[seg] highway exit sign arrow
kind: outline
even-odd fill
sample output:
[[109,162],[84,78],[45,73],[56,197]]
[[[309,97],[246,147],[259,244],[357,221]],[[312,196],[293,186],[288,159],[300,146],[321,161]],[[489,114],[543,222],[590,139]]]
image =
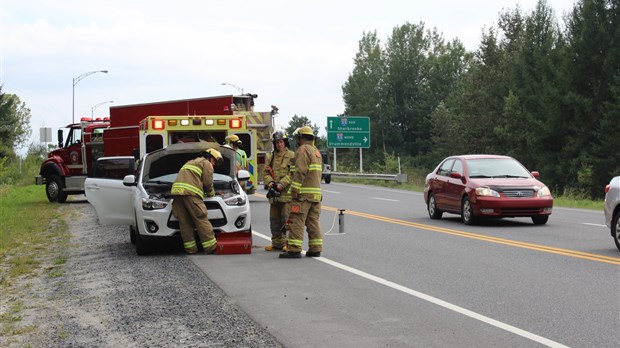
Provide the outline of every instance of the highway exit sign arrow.
[[327,146],[331,148],[370,148],[370,121],[368,116],[329,116],[327,124],[328,142]]

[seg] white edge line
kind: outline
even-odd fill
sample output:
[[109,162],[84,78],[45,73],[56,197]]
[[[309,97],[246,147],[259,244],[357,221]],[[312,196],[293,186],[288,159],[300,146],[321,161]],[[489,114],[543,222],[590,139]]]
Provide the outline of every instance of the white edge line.
[[373,197],[373,199],[386,201],[397,202],[400,200],[390,199],[377,197]]
[[[569,348],[562,344],[532,333],[477,313],[434,297],[408,288],[398,284],[340,263],[323,257],[312,258],[340,269],[351,273],[410,295],[453,311],[496,327],[550,347],[562,347]],[[252,231],[254,235],[269,241],[272,239],[256,231]]]
[[607,227],[607,226],[603,224],[587,223],[583,223],[581,224],[586,225],[600,227]]

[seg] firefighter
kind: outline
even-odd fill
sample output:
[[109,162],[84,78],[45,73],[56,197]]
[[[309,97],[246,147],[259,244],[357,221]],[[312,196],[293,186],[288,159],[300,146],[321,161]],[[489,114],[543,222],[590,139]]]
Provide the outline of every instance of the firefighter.
[[305,256],[312,257],[320,257],[322,250],[322,235],[319,221],[321,209],[322,192],[320,187],[322,168],[322,157],[319,151],[314,145],[315,136],[312,130],[308,125],[295,129],[294,135],[298,145],[295,155],[295,170],[292,177],[290,192],[292,198],[289,217],[290,229],[287,241],[289,250],[280,254],[278,258],[300,258],[301,254],[305,228],[308,234],[308,250]]
[[248,170],[248,161],[246,152],[240,148],[242,146],[242,142],[237,134],[232,134],[225,138],[226,143],[230,145],[236,152],[237,171],[240,169]]
[[197,231],[201,245],[205,254],[213,254],[216,249],[216,241],[211,223],[208,219],[206,206],[203,201],[205,194],[209,197],[215,196],[213,181],[214,166],[222,164],[223,160],[221,153],[215,149],[209,148],[202,152],[201,156],[188,161],[179,172],[171,190],[174,199],[172,209],[173,214],[178,218],[183,245],[187,254],[197,254],[198,249],[194,234],[194,227]]
[[271,244],[265,247],[265,251],[286,251],[285,240],[286,242],[286,234],[285,225],[288,219],[290,207],[291,197],[289,190],[291,181],[291,174],[294,170],[294,152],[290,150],[289,140],[286,134],[281,131],[277,131],[272,134],[272,141],[274,146],[274,150],[263,172],[263,178],[267,185],[268,192],[267,197],[269,199],[270,207],[269,214],[271,235]]

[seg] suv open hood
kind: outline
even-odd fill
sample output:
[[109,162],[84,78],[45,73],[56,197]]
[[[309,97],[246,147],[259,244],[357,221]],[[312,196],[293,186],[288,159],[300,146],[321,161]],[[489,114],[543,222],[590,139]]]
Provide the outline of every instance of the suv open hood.
[[154,151],[144,156],[143,160],[144,162],[143,176],[144,180],[178,172],[183,165],[189,160],[199,157],[203,151],[210,148],[214,148],[220,152],[224,160],[222,164],[215,167],[215,172],[232,177],[236,176],[235,157],[235,150],[230,148],[225,147],[213,142],[194,142],[192,143],[178,143],[170,145],[168,147]]

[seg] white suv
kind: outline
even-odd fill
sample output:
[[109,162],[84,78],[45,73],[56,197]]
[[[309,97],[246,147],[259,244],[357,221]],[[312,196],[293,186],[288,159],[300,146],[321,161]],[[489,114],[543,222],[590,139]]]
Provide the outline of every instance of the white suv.
[[620,176],[615,176],[605,188],[606,195],[605,196],[605,203],[604,212],[606,225],[610,228],[611,234],[618,249],[620,250]]
[[130,241],[136,244],[137,255],[144,255],[150,251],[149,241],[162,240],[179,235],[179,222],[172,213],[172,202],[171,187],[180,169],[188,160],[198,157],[206,148],[218,148],[224,159],[223,164],[215,167],[214,180],[215,197],[205,197],[204,202],[208,210],[208,216],[217,238],[221,234],[238,237],[249,241],[251,247],[251,223],[250,204],[246,193],[241,188],[239,180],[249,180],[249,172],[241,169],[235,176],[235,150],[221,147],[216,143],[196,142],[194,143],[179,143],[148,153],[139,163],[135,172],[129,175],[119,175],[119,168],[127,173],[128,163],[133,163],[133,157],[103,157],[98,160],[93,173],[85,182],[85,194],[89,202],[94,206],[101,224],[110,224],[129,225]]

